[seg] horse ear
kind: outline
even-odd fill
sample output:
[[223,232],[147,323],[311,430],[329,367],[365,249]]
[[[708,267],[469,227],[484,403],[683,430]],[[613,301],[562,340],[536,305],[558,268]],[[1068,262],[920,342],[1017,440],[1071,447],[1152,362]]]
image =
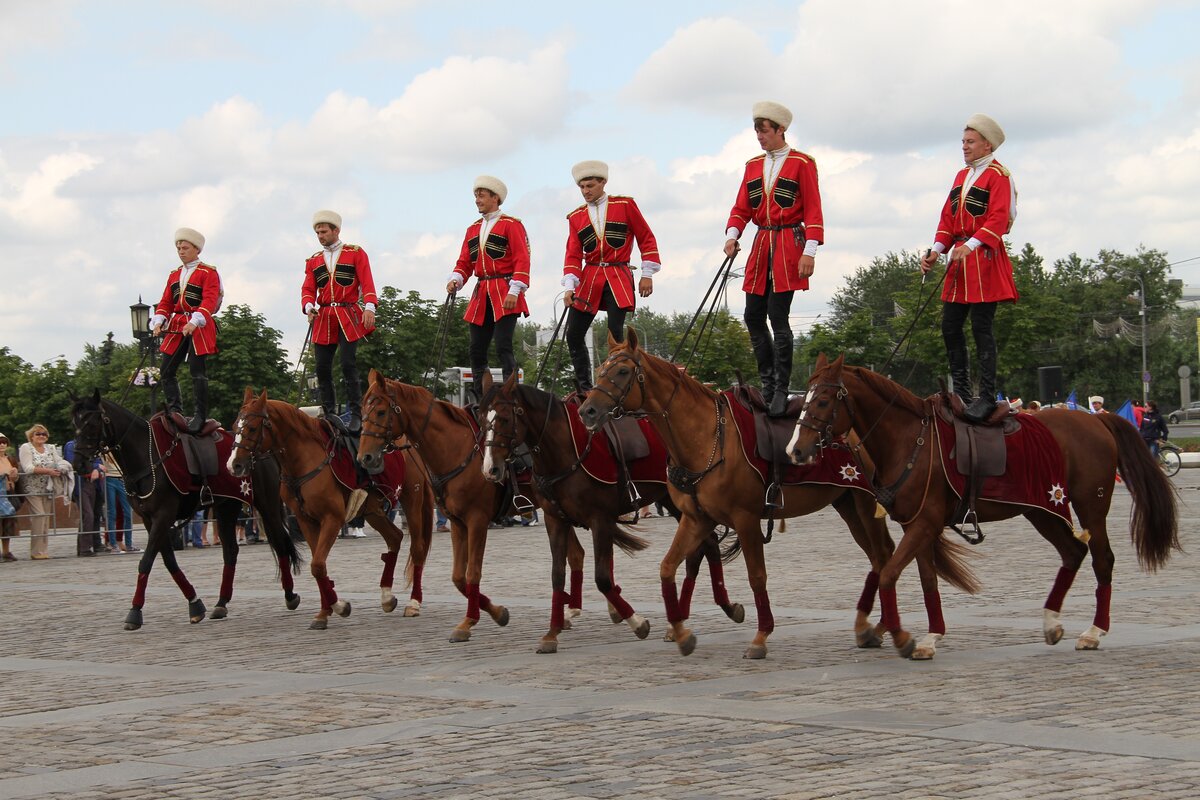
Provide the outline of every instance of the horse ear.
[[255,392],[251,386],[247,386],[244,390],[243,401],[243,405],[247,404],[254,396]]
[[377,385],[383,388],[384,376],[380,371],[373,367],[370,369],[368,381],[370,385]]
[[101,401],[101,395],[100,391],[98,387],[94,387],[92,399],[98,406]]
[[844,365],[844,353],[841,353],[830,366],[835,371],[839,373]]
[[635,329],[631,326],[626,326],[626,339],[630,350],[634,350],[638,349],[639,343],[639,339]]
[[818,354],[815,365],[814,371],[818,371],[823,369],[828,366],[828,360],[826,355],[823,351]]
[[515,370],[504,383],[503,390],[510,393],[515,390],[518,380],[519,373]]
[[265,402],[268,400],[268,391],[266,387],[264,388],[259,396],[262,401]]
[[485,367],[484,371],[482,374],[481,384],[482,390],[485,395],[492,387],[494,383],[490,369]]

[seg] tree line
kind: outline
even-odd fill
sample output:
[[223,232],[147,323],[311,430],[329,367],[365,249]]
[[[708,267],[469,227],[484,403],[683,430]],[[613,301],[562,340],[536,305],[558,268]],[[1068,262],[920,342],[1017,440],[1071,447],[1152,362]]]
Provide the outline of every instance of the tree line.
[[[1182,283],[1171,280],[1166,255],[1156,250],[1139,250],[1134,256],[1106,250],[1089,260],[1073,254],[1049,267],[1029,244],[1012,256],[1020,303],[1001,309],[996,318],[1000,389],[1010,396],[1036,399],[1038,367],[1062,366],[1066,391],[1107,396],[1110,405],[1141,396],[1140,279],[1146,290],[1148,371],[1152,374],[1151,397],[1165,407],[1178,401],[1177,367],[1197,362],[1195,312],[1178,309]],[[800,390],[818,353],[845,353],[848,362],[878,368],[919,394],[935,392],[946,371],[940,331],[939,270],[921,282],[917,252],[882,255],[854,272],[832,298],[826,320],[796,340],[796,365],[792,389]],[[152,409],[149,389],[130,385],[132,375],[150,359],[137,342],[117,342],[111,332],[98,343],[86,343],[83,357],[73,365],[62,359],[36,366],[0,346],[0,428],[17,444],[33,421],[45,423],[57,443],[71,438],[70,397],[100,389],[102,394],[146,416]],[[441,350],[441,367],[468,366],[468,327],[463,318],[467,298],[456,298],[446,314],[444,302],[386,285],[381,292],[376,331],[359,346],[359,366],[364,375],[372,367],[406,382],[429,386]],[[209,364],[211,415],[228,425],[234,420],[245,387],[267,388],[273,397],[312,404],[310,353],[302,355],[298,373],[287,360],[281,333],[247,305],[230,305],[217,316],[221,351]],[[693,312],[658,313],[645,304],[630,319],[647,351],[668,359],[678,350],[692,375],[716,387],[728,387],[742,374],[749,383],[758,381],[747,333],[740,319],[719,307],[698,343],[693,336],[680,346]],[[546,344],[555,322],[520,321],[514,339],[517,361],[531,383],[544,361],[543,388],[564,394],[572,385],[572,370],[561,339],[548,353]],[[598,361],[607,354],[607,329],[602,316],[592,326]],[[189,380],[180,381],[187,402]]]

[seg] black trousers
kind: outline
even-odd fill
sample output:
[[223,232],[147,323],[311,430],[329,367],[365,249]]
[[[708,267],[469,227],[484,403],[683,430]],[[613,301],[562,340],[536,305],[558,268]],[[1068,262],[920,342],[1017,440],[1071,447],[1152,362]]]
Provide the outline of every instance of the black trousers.
[[517,369],[513,346],[513,337],[520,314],[516,313],[503,315],[498,322],[494,318],[492,304],[487,302],[483,324],[470,324],[469,354],[473,375],[473,384],[478,398],[482,398],[482,387],[483,373],[488,369],[487,362],[488,349],[494,337],[496,346],[496,352],[505,380]]
[[768,277],[766,293],[761,295],[746,293],[745,300],[744,320],[751,340],[752,347],[761,377],[765,385],[768,375],[772,377],[771,387],[764,386],[764,392],[769,392],[777,382],[782,381],[781,389],[786,391],[790,376],[794,338],[790,326],[789,315],[795,291],[775,292]]
[[[571,305],[567,313],[565,339],[575,373],[577,384],[582,388],[589,389],[592,385],[592,365],[586,345],[586,337],[597,312],[590,313]],[[624,328],[628,310],[619,307],[609,285],[605,283],[600,304],[607,312],[607,325],[609,332],[617,342],[624,342]]]
[[[965,382],[969,373],[969,359],[966,340],[963,329],[969,315],[980,371],[979,395],[994,398],[996,391],[996,374],[997,348],[993,331],[997,302],[968,304],[960,303],[943,303],[942,333],[948,356],[952,376],[957,384],[960,374]],[[960,391],[956,384],[955,391]]]
[[358,341],[350,341],[346,340],[344,331],[339,330],[338,342],[330,344],[314,344],[315,360],[315,369],[322,405],[329,407],[336,413],[336,396],[333,383],[332,368],[335,352],[339,354],[345,393],[344,398],[348,407],[354,409],[359,407],[361,392],[356,356]]
[[181,344],[173,354],[166,356],[161,371],[161,377],[163,381],[176,381],[178,369],[186,358],[188,364],[191,377],[206,377],[206,355],[198,355],[192,349],[191,340]]

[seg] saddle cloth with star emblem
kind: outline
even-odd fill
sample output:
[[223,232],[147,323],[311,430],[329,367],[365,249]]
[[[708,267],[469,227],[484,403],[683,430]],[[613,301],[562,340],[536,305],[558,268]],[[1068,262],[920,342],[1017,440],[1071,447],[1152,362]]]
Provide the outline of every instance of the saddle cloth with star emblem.
[[[173,487],[182,495],[201,490],[201,483],[199,479],[190,474],[182,442],[176,434],[168,431],[161,416],[156,416],[150,421],[155,450]],[[217,473],[208,477],[205,482],[214,496],[226,497],[252,504],[253,492],[250,478],[237,478],[229,473],[226,465],[233,448],[234,438],[229,432],[222,429],[211,434],[216,445],[218,468]]]
[[[1073,529],[1063,455],[1050,430],[1032,414],[1020,414],[1020,427],[1003,437],[1007,450],[1006,470],[1003,475],[984,478],[979,497],[989,501],[1040,508],[1061,518]],[[953,426],[935,415],[937,437],[943,470],[955,493],[961,498],[966,489],[966,476],[961,474],[954,460],[955,434]]]
[[[781,471],[783,485],[818,484],[840,486],[871,492],[869,481],[847,447],[842,444],[824,448],[819,457],[810,465],[796,465],[789,462]],[[766,485],[774,481],[772,464],[758,455],[756,428],[752,414],[737,400],[732,391],[724,391],[725,406],[730,410],[738,432],[742,454],[758,473]]]
[[[578,414],[579,404],[573,399],[564,403],[570,425],[571,438],[576,457],[581,459],[581,465],[590,477],[602,483],[615,484],[618,480],[618,463],[608,436],[602,433],[592,434],[585,427]],[[631,460],[625,466],[632,481],[666,483],[667,461],[667,449],[649,420],[639,419],[638,424],[646,438],[650,451],[646,456]]]

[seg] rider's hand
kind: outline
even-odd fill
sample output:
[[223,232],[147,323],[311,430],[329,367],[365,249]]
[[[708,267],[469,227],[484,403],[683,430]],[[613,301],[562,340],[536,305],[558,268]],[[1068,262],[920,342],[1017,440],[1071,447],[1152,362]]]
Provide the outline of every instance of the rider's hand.
[[569,289],[564,292],[564,305],[569,307],[573,304],[574,300],[574,290]]
[[364,310],[362,314],[362,318],[364,327],[367,331],[373,331],[376,326],[376,316],[374,311]]
[[926,254],[920,258],[920,266],[922,274],[927,273],[938,261],[941,255],[935,251],[931,249],[926,252]]
[[731,257],[735,256],[740,251],[740,245],[736,239],[730,239],[726,241],[723,249],[726,256]]
[[506,295],[503,301],[503,308],[506,310],[511,310],[517,308],[518,295],[510,294]]
[[639,293],[641,297],[647,297],[651,295],[653,291],[653,282],[652,278],[648,276],[640,277],[638,288]]

